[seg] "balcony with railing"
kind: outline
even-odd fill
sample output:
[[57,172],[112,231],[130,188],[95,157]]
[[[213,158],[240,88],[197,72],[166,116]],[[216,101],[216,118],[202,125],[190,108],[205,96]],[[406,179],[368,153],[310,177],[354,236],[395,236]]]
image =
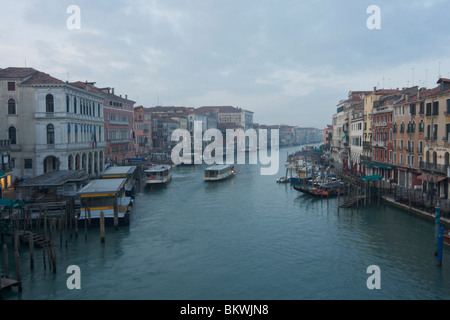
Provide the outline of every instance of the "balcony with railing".
[[127,139],[112,139],[109,141],[111,144],[115,144],[130,143],[131,141],[131,139],[129,138]]
[[0,151],[9,151],[10,149],[10,140],[0,140]]
[[13,169],[14,169],[13,163],[9,162],[10,163],[1,163],[0,166],[0,172],[7,172],[12,170]]
[[128,121],[120,120],[110,120],[109,123],[111,125],[118,125],[127,126],[132,124]]
[[441,173],[447,174],[449,167],[449,165],[447,164],[441,164],[425,162],[419,162],[419,168],[423,170],[433,171]]
[[372,140],[372,147],[386,147],[387,145],[386,141],[378,141],[374,140],[373,142]]

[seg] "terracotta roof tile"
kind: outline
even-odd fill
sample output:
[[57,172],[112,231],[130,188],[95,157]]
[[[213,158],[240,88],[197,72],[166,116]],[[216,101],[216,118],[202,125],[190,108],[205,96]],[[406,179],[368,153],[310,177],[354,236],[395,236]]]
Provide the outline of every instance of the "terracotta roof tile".
[[30,78],[23,82],[21,83],[25,85],[36,84],[62,84],[65,82],[63,81],[55,78],[49,75],[39,71],[36,71]]
[[34,73],[38,72],[38,71],[32,68],[31,68],[10,67],[4,69],[0,69],[0,78],[23,78],[31,75]]

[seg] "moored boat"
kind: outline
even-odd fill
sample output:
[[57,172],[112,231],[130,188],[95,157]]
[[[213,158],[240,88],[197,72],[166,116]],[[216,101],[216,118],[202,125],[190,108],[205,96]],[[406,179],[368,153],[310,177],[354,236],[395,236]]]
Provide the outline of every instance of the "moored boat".
[[343,195],[345,190],[344,185],[342,182],[335,182],[333,183],[329,183],[323,184],[316,186],[311,187],[309,186],[302,187],[301,185],[294,185],[293,188],[298,191],[304,193],[309,194],[313,196],[320,197],[334,197],[339,195]]
[[443,243],[447,245],[450,245],[450,228],[448,231],[447,229],[444,233],[443,239]]
[[281,177],[277,179],[277,183],[287,183],[291,181],[286,177]]

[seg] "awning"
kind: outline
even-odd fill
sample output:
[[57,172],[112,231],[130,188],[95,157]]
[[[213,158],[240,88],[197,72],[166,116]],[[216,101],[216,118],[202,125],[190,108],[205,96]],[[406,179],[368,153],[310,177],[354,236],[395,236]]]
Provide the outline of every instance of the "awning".
[[0,172],[0,178],[6,177],[6,174],[2,172]]
[[447,177],[446,176],[442,176],[429,174],[423,174],[419,176],[418,175],[418,179],[429,182],[437,183],[438,182],[447,179]]
[[366,166],[367,167],[371,167],[385,169],[396,169],[396,167],[392,165],[384,163],[374,162],[370,162],[362,161],[361,164]]
[[361,177],[361,180],[368,181],[372,181],[381,180],[382,178],[382,176],[380,175],[371,175],[367,176]]
[[8,208],[12,206],[14,208],[22,207],[25,204],[24,201],[15,200],[5,199],[0,199],[0,206],[4,206],[4,207]]

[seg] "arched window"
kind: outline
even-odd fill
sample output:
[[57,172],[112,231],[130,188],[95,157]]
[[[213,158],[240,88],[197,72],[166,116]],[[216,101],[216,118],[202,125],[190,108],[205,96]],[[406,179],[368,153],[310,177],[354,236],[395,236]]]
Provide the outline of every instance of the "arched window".
[[54,144],[55,142],[55,137],[54,126],[52,124],[48,124],[50,125],[47,125],[47,144]]
[[11,146],[13,143],[14,145],[17,144],[17,139],[16,128],[12,126],[8,129],[8,137],[10,141]]
[[49,94],[46,97],[46,112],[49,113],[53,113],[54,111],[54,99],[53,95]]
[[74,113],[77,113],[77,100],[74,96]]
[[16,114],[16,101],[13,99],[9,99],[8,102],[8,114],[12,114],[10,115]]
[[69,113],[70,111],[70,100],[69,95],[66,95],[66,112]]
[[73,170],[73,156],[71,155],[69,155],[68,160],[68,170]]

